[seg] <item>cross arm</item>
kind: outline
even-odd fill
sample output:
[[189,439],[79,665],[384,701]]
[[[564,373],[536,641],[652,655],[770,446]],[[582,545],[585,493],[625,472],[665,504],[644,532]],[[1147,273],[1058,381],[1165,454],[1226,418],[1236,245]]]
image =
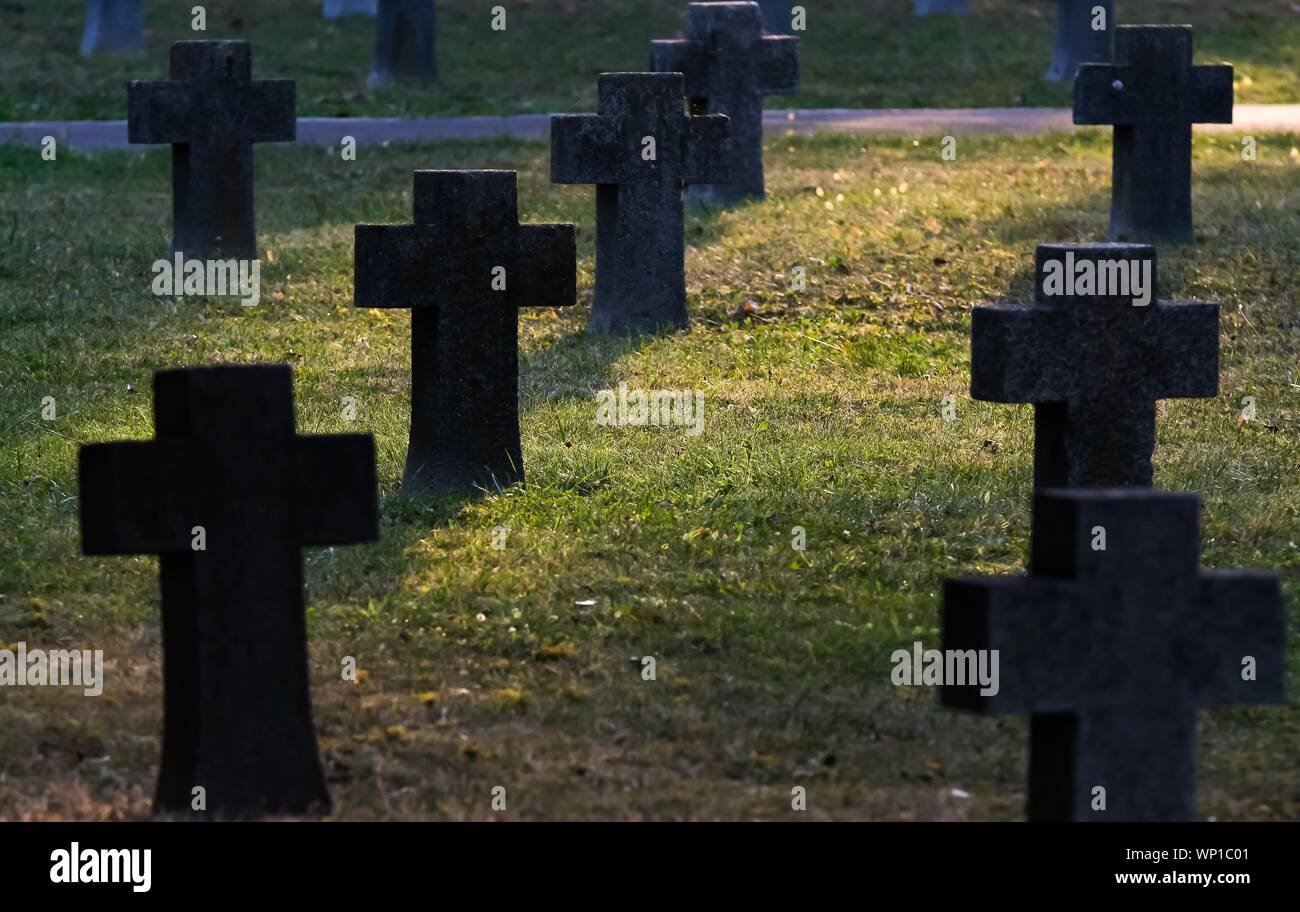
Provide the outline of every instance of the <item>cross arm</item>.
[[1159,330],[1147,343],[1151,346],[1150,356],[1143,359],[1152,380],[1152,388],[1157,398],[1210,398],[1218,395],[1219,387],[1220,326],[1218,305],[1204,302],[1159,302],[1156,306]]
[[683,181],[688,184],[725,183],[730,179],[730,121],[728,116],[717,114],[691,116],[685,139],[686,147],[684,156]]
[[798,38],[791,36],[766,35],[760,40],[758,56],[758,91],[762,94],[778,94],[796,92],[799,88],[798,47]]
[[626,170],[626,159],[629,153],[625,145],[619,121],[615,118],[588,114],[574,115],[552,115],[550,128],[551,150],[551,183],[604,184],[618,183]]
[[[1197,579],[1194,594],[1194,625],[1184,632],[1193,659],[1189,664],[1188,671],[1197,705],[1283,703],[1285,698],[1287,622],[1285,605],[1278,577],[1274,574],[1238,571],[1203,572]],[[1243,679],[1243,659],[1248,656],[1254,659],[1254,680]]]
[[519,306],[568,306],[576,303],[576,238],[573,224],[529,224],[520,227],[516,270],[519,274],[510,287],[517,289],[516,299]]
[[251,83],[248,108],[251,112],[252,140],[256,142],[293,142],[296,138],[296,98],[295,81],[288,79],[261,80]]
[[440,301],[441,278],[435,258],[439,246],[434,232],[422,225],[380,225],[358,224],[354,228],[354,305],[363,308],[405,308],[435,305]]
[[191,106],[190,95],[184,83],[165,81],[135,81],[128,83],[128,142],[138,144],[157,144],[185,142],[190,138],[185,126],[188,122],[187,113]]
[[88,444],[80,447],[78,471],[80,527],[83,553],[88,555],[155,554],[188,550],[194,521],[190,492],[194,485],[189,449],[179,441],[163,440]]
[[330,545],[374,541],[379,538],[375,445],[370,434],[340,434],[298,437],[294,439],[294,502],[296,506],[297,534],[302,545]]
[[685,79],[686,97],[702,97],[708,95],[708,59],[705,47],[697,41],[681,39],[652,40],[650,44],[650,72],[681,72]]
[[1191,121],[1198,123],[1233,123],[1234,87],[1234,68],[1230,65],[1193,66],[1192,73],[1192,84]]
[[[997,693],[982,694],[980,685],[955,686],[946,681],[940,693],[944,705],[990,714],[1005,713],[1062,712],[1075,708],[1080,679],[1085,679],[1089,649],[1079,647],[1078,629],[1089,629],[1088,607],[1068,582],[1027,578],[954,578],[945,581],[942,614],[942,650],[997,651]],[[990,652],[988,668],[993,668]]]
[[971,321],[971,394],[975,400],[1008,403],[1067,401],[1070,397],[1075,368],[1076,353],[1071,351],[1068,335],[1068,319],[1064,309],[1000,304],[974,308]]
[[1073,103],[1073,122],[1078,125],[1134,124],[1138,116],[1143,97],[1138,86],[1132,84],[1134,70],[1125,64],[1084,63],[1075,76]]

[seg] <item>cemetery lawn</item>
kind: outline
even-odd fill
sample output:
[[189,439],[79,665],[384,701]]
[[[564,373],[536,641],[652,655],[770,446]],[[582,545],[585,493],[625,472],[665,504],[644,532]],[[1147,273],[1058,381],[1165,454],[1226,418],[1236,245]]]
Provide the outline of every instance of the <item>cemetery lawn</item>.
[[[1018,819],[1022,813],[1028,726],[1022,717],[978,718],[939,708],[934,689],[892,686],[890,653],[920,640],[937,648],[940,581],[949,574],[1021,572],[1031,487],[1031,409],[969,400],[969,308],[1029,293],[1034,245],[1102,238],[1109,205],[1109,132],[1033,139],[968,138],[945,164],[936,141],[829,136],[778,140],[767,147],[770,200],[726,211],[694,209],[687,224],[690,331],[621,341],[584,333],[593,279],[593,188],[550,185],[544,144],[508,142],[363,149],[355,163],[313,148],[260,146],[256,154],[263,299],[258,305],[152,297],[150,266],[170,240],[170,170],[167,150],[41,160],[33,150],[0,149],[0,340],[0,643],[104,649],[109,682],[97,700],[60,688],[0,689],[0,818],[120,818],[147,814],[157,766],[161,704],[157,559],[79,555],[76,444],[152,437],[151,376],[160,367],[274,360],[294,365],[300,433],[374,432],[383,501],[379,543],[305,552],[314,713],[339,818],[487,819],[493,786],[507,786],[508,818]],[[402,500],[397,495],[409,419],[408,312],[352,308],[352,223],[409,221],[412,168],[519,168],[522,218],[579,225],[579,307],[522,312],[520,397],[528,485],[478,499]],[[1290,673],[1300,667],[1300,291],[1300,154],[1289,137],[1260,137],[1257,162],[1243,162],[1231,137],[1196,138],[1196,246],[1161,250],[1162,293],[1222,303],[1222,384],[1218,399],[1166,402],[1158,422],[1157,487],[1202,493],[1205,566],[1280,569],[1290,608]],[[1231,708],[1202,713],[1199,814],[1220,819],[1300,819],[1300,715],[1293,706]],[[706,398],[704,430],[596,427],[596,391],[618,387],[702,390]],[[790,811],[792,787],[808,788],[808,812]],[[360,682],[340,680],[344,657],[357,658]],[[642,680],[642,656],[656,657],[656,681]],[[493,527],[508,527],[505,550],[492,549]],[[1240,420],[1245,396],[1255,397],[1256,420]],[[798,266],[806,269],[806,291],[789,289]],[[806,530],[806,551],[791,548],[794,527]],[[345,396],[357,400],[356,420],[343,419]],[[40,415],[45,396],[56,400],[54,421]]]
[[[365,83],[373,51],[373,19],[324,20],[320,0],[209,0],[206,32],[192,31],[188,4],[145,4],[146,48],[139,52],[82,59],[78,52],[84,5],[70,0],[8,0],[0,5],[0,33],[7,37],[0,63],[0,120],[102,119],[126,117],[125,81],[166,78],[170,42],[198,38],[244,38],[254,42],[254,78],[296,78],[298,111],[301,116],[437,116],[593,110],[597,75],[603,71],[639,71],[647,65],[649,39],[675,37],[684,27],[687,0],[535,0],[507,3],[507,30],[491,31],[491,5],[477,0],[437,0],[439,82],[371,90]],[[802,92],[768,98],[768,107],[1003,107],[1070,104],[1070,87],[1043,84],[1055,21],[1056,0],[979,0],[971,18],[913,17],[911,0],[820,0],[805,4],[809,17],[801,38]],[[1197,63],[1233,63],[1237,68],[1237,102],[1295,102],[1300,99],[1300,14],[1293,0],[1125,0],[1119,12],[1121,24],[1189,23],[1196,26]]]

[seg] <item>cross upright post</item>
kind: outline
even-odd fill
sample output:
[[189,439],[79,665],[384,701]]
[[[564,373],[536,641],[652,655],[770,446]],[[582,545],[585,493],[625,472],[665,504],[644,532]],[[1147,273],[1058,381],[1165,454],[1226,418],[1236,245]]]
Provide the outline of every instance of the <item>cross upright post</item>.
[[411,308],[412,419],[402,489],[408,492],[445,492],[481,487],[505,487],[524,480],[518,409],[518,309],[527,306],[567,306],[576,301],[576,240],[572,224],[518,224],[517,175],[512,171],[415,171],[413,225],[356,225],[355,230],[355,305],[362,308]]
[[1233,66],[1193,66],[1193,29],[1189,26],[1118,26],[1114,64],[1086,63],[1079,69],[1074,85],[1074,123],[1082,125],[1114,125],[1112,199],[1109,238],[1116,241],[1188,243],[1194,239],[1192,211],[1192,131],[1194,123],[1231,123],[1233,119]]
[[253,186],[253,143],[296,139],[295,84],[292,80],[251,80],[251,47],[245,41],[180,41],[172,45],[170,56],[170,81],[132,81],[128,88],[128,134],[130,143],[172,144],[173,200],[173,252],[199,258],[209,253],[222,253],[248,259],[257,258]]
[[203,790],[207,813],[220,817],[306,812],[330,807],[312,723],[304,607],[302,547],[372,541],[378,538],[374,443],[368,434],[296,436],[290,370],[286,364],[161,370],[154,378],[155,440],[84,445],[78,457],[82,549],[88,555],[159,554],[164,662],[164,734],[155,810],[190,815],[198,788]]

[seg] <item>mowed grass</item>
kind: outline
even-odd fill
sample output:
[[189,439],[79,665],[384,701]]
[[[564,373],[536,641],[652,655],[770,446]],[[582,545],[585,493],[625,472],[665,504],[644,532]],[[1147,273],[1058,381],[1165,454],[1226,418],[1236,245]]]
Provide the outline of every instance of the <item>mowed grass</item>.
[[[0,32],[6,36],[5,54],[0,55],[0,120],[125,118],[127,80],[167,78],[170,42],[198,38],[243,38],[254,42],[254,78],[295,78],[300,116],[421,116],[592,110],[597,76],[603,71],[637,71],[647,67],[649,39],[679,36],[685,26],[686,0],[530,0],[500,4],[471,0],[437,0],[438,82],[373,89],[365,84],[375,44],[373,19],[324,20],[320,0],[210,0],[205,32],[192,31],[190,3],[146,3],[146,47],[138,52],[82,58],[78,52],[85,5],[78,0],[5,0],[0,5]],[[912,0],[817,0],[806,4],[806,28],[800,32],[802,92],[768,98],[771,107],[932,107],[1062,105],[1070,103],[1070,86],[1043,84],[1057,14],[1055,0],[976,0],[971,18],[914,17]],[[1295,102],[1300,99],[1300,14],[1292,0],[1125,0],[1118,13],[1121,24],[1190,23],[1196,26],[1197,62],[1236,64],[1238,102]],[[506,30],[492,30],[492,8],[506,8]]]
[[[1066,137],[962,140],[956,162],[942,162],[938,139],[786,138],[768,145],[769,200],[726,211],[693,209],[687,226],[690,331],[617,341],[584,332],[593,279],[593,189],[549,185],[544,145],[504,142],[363,150],[355,163],[309,147],[259,147],[256,163],[264,300],[258,305],[152,297],[150,266],[170,240],[170,176],[165,150],[40,160],[35,150],[0,151],[0,340],[0,642],[104,648],[110,676],[102,698],[43,688],[0,689],[0,818],[123,817],[147,814],[158,756],[161,700],[156,558],[80,556],[75,466],[78,442],[151,438],[151,373],[171,366],[272,361],[294,365],[299,432],[369,431],[377,441],[383,524],[378,544],[305,552],[315,718],[340,818],[1016,819],[1022,814],[1027,735],[1024,718],[979,718],[939,708],[934,689],[893,687],[889,653],[916,640],[937,648],[940,586],[946,575],[1022,571],[1031,491],[1032,411],[968,398],[969,308],[1029,294],[1035,244],[1103,238],[1110,190],[1107,133]],[[407,500],[397,496],[409,417],[408,314],[352,308],[352,223],[409,220],[412,168],[518,168],[522,218],[579,225],[579,306],[522,311],[520,399],[528,485],[474,498]],[[1161,250],[1162,293],[1222,303],[1222,385],[1217,399],[1166,402],[1159,417],[1157,486],[1202,494],[1205,566],[1279,569],[1289,600],[1291,673],[1297,670],[1300,502],[1300,156],[1291,139],[1261,137],[1258,161],[1244,162],[1232,137],[1197,137],[1195,247]],[[1221,819],[1300,818],[1300,716],[1292,706],[1205,712],[1200,742],[1200,814]],[[629,387],[703,391],[705,432],[596,426],[597,390]],[[791,811],[793,787],[808,789],[808,812]],[[493,787],[507,788],[508,811],[491,811]],[[363,670],[358,684],[341,680],[347,656]],[[1257,420],[1241,421],[1243,397],[1255,397]],[[643,656],[656,657],[657,680],[642,680]],[[41,420],[43,397],[56,398],[57,419]],[[791,290],[795,267],[806,270],[807,290]],[[504,551],[491,547],[498,526],[509,528]],[[791,547],[795,527],[806,530],[806,551]],[[356,420],[343,419],[345,396],[358,403]]]

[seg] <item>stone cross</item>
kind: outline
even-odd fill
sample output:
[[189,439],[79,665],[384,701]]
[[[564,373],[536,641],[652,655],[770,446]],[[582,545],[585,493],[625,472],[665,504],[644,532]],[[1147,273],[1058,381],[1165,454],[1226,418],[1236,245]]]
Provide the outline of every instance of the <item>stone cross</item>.
[[357,225],[355,229],[355,305],[370,308],[411,308],[412,389],[410,435],[402,489],[411,492],[447,492],[477,487],[501,488],[524,480],[519,421],[517,321],[519,307],[572,305],[576,298],[576,240],[572,224],[518,224],[516,172],[510,171],[416,171],[414,179],[414,225]]
[[729,177],[729,120],[723,115],[688,115],[684,109],[684,76],[676,73],[605,73],[600,76],[597,115],[555,115],[551,121],[551,182],[597,184],[596,283],[589,327],[595,331],[622,334],[686,326],[688,322],[685,297],[683,187],[693,183],[724,183]]
[[207,814],[218,817],[305,812],[330,806],[311,718],[301,548],[377,540],[378,524],[374,442],[370,435],[295,436],[291,369],[283,364],[165,370],[154,375],[155,440],[84,445],[79,452],[79,485],[82,549],[88,555],[158,554],[160,558],[164,684],[164,734],[155,810],[190,815],[196,787],[204,790]]
[[143,47],[143,16],[141,0],[87,0],[85,23],[80,49],[83,56],[102,52],[136,50]]
[[685,90],[695,113],[725,114],[730,120],[730,179],[728,183],[693,185],[690,192],[710,202],[726,203],[747,199],[762,199],[765,194],[763,166],[762,99],[764,95],[798,91],[798,38],[763,34],[758,6],[751,2],[714,2],[689,4],[690,34],[686,40],[659,40],[651,41],[650,68],[657,72],[679,72],[685,75]]
[[399,79],[430,81],[436,80],[435,7],[434,0],[379,0],[376,24],[376,40],[373,64],[368,83],[373,86],[387,85]]
[[1094,244],[1090,245],[1041,245],[1037,252],[1034,306],[1000,305],[974,308],[971,326],[971,394],[978,401],[1035,404],[1035,487],[1151,487],[1157,399],[1213,397],[1218,392],[1219,306],[1200,302],[1168,302],[1157,300],[1156,250],[1144,245]]
[[324,18],[337,18],[349,16],[376,16],[378,0],[324,0],[323,9]]
[[1073,80],[1079,67],[1086,62],[1109,62],[1113,59],[1114,33],[1114,0],[1058,0],[1058,7],[1055,42],[1049,67],[1044,77],[1046,81],[1055,82]]
[[779,35],[787,35],[792,33],[792,27],[793,13],[791,0],[758,0],[758,4],[761,8],[764,30],[769,33]]
[[1200,572],[1200,538],[1196,495],[1126,490],[1054,490],[1035,495],[1029,577],[950,579],[944,584],[942,638],[945,657],[968,650],[997,650],[997,690],[946,680],[941,696],[944,705],[993,714],[1018,713],[1032,716],[1027,813],[1031,820],[1172,821],[1194,818],[1197,708],[1216,705],[1283,703],[1286,666],[1286,614],[1278,576],[1262,572]]
[[916,0],[914,12],[918,16],[941,15],[957,15],[964,16],[970,13],[970,0]]
[[1113,240],[1183,243],[1193,241],[1191,189],[1192,169],[1192,124],[1233,122],[1233,69],[1231,65],[1193,66],[1193,29],[1189,26],[1123,26],[1116,28],[1116,62],[1112,64],[1084,64],[1077,73],[1074,89],[1074,124],[1114,125],[1112,199],[1109,238]]
[[222,253],[249,259],[257,258],[253,185],[253,143],[273,141],[292,141],[296,138],[295,83],[291,80],[251,80],[251,48],[245,41],[180,41],[172,45],[170,56],[170,81],[132,81],[128,88],[128,135],[130,143],[172,144],[173,207],[173,250],[198,259],[209,253]]

